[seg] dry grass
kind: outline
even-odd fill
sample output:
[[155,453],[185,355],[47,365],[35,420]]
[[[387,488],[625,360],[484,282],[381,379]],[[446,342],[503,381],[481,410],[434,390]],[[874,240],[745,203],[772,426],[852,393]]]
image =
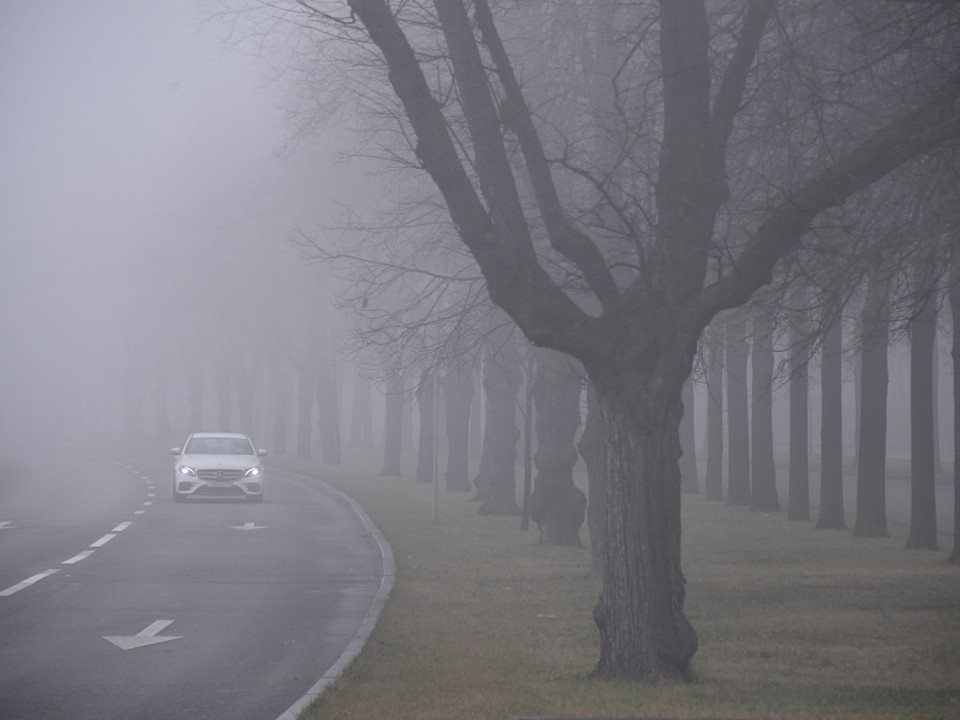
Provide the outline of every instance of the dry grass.
[[684,514],[684,565],[688,583],[687,613],[701,636],[692,683],[655,685],[587,679],[599,651],[590,612],[599,592],[599,579],[590,572],[588,550],[538,547],[536,532],[521,533],[516,518],[481,518],[465,495],[441,493],[440,522],[431,523],[432,489],[409,480],[377,478],[370,457],[338,470],[286,462],[289,468],[317,474],[358,499],[391,542],[397,560],[397,581],[391,601],[364,652],[305,719],[488,720],[518,716],[776,718],[960,718],[960,569],[945,564],[946,552],[906,551],[901,528],[885,541],[854,538],[847,532],[812,530],[812,526],[686,496]]

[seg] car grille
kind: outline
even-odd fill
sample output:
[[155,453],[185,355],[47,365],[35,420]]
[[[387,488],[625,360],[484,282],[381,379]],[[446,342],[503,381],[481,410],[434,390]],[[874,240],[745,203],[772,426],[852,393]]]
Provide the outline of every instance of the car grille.
[[215,481],[219,480],[226,481],[233,481],[242,479],[243,471],[238,469],[198,469],[197,474],[199,479],[209,481]]

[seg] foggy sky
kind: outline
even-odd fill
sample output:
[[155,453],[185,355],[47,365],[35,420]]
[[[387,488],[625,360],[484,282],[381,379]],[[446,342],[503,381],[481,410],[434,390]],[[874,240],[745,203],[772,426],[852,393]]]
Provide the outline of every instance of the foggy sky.
[[[245,302],[236,312],[249,313],[263,275],[290,261],[289,238],[294,212],[269,212],[284,201],[283,173],[291,161],[277,156],[290,130],[282,79],[250,52],[223,46],[223,25],[201,22],[201,11],[193,1],[133,2],[126,0],[16,0],[0,3],[0,155],[3,159],[0,192],[0,334],[0,393],[26,379],[54,394],[76,379],[78,366],[115,363],[128,329],[165,315],[164,332],[176,332],[177,317],[202,311],[207,303]],[[331,222],[328,216],[346,191],[333,166],[318,169],[315,199],[306,213],[315,223]],[[246,282],[246,293],[234,290]]]

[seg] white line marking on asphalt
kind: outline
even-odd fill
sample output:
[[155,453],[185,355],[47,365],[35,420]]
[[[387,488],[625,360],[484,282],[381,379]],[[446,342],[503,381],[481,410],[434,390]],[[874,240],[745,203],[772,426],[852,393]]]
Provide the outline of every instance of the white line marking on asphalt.
[[115,536],[114,534],[108,533],[90,545],[89,547],[93,548],[97,548],[101,547],[114,538]]
[[152,498],[156,497],[155,493],[148,493],[147,496],[148,497]]
[[111,531],[115,533],[121,532],[131,526],[134,523],[127,521],[120,524]]
[[142,504],[145,506],[150,506],[152,505],[152,501],[146,501]]
[[61,564],[75,564],[92,555],[95,552],[92,550],[86,550],[71,558],[62,562]]
[[7,597],[45,578],[58,572],[58,569],[51,569],[33,576],[7,589],[0,592],[0,597]]
[[0,521],[0,529],[14,529],[18,526],[15,526],[11,525],[11,521]]
[[138,510],[133,513],[136,515],[142,515],[146,512],[143,510]]
[[246,530],[266,529],[269,526],[258,526],[253,522],[245,522],[243,526],[230,526],[231,529]]
[[158,636],[159,633],[174,622],[173,620],[156,620],[134,636],[103,636],[104,639],[123,650],[127,650],[164,642],[181,638],[183,636]]

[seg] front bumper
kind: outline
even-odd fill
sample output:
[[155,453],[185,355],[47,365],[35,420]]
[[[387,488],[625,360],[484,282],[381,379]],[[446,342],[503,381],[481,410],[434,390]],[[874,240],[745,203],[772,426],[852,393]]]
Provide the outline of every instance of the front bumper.
[[181,497],[256,497],[262,495],[262,483],[260,478],[236,480],[207,480],[196,478],[186,478],[180,477],[175,484],[175,490]]

